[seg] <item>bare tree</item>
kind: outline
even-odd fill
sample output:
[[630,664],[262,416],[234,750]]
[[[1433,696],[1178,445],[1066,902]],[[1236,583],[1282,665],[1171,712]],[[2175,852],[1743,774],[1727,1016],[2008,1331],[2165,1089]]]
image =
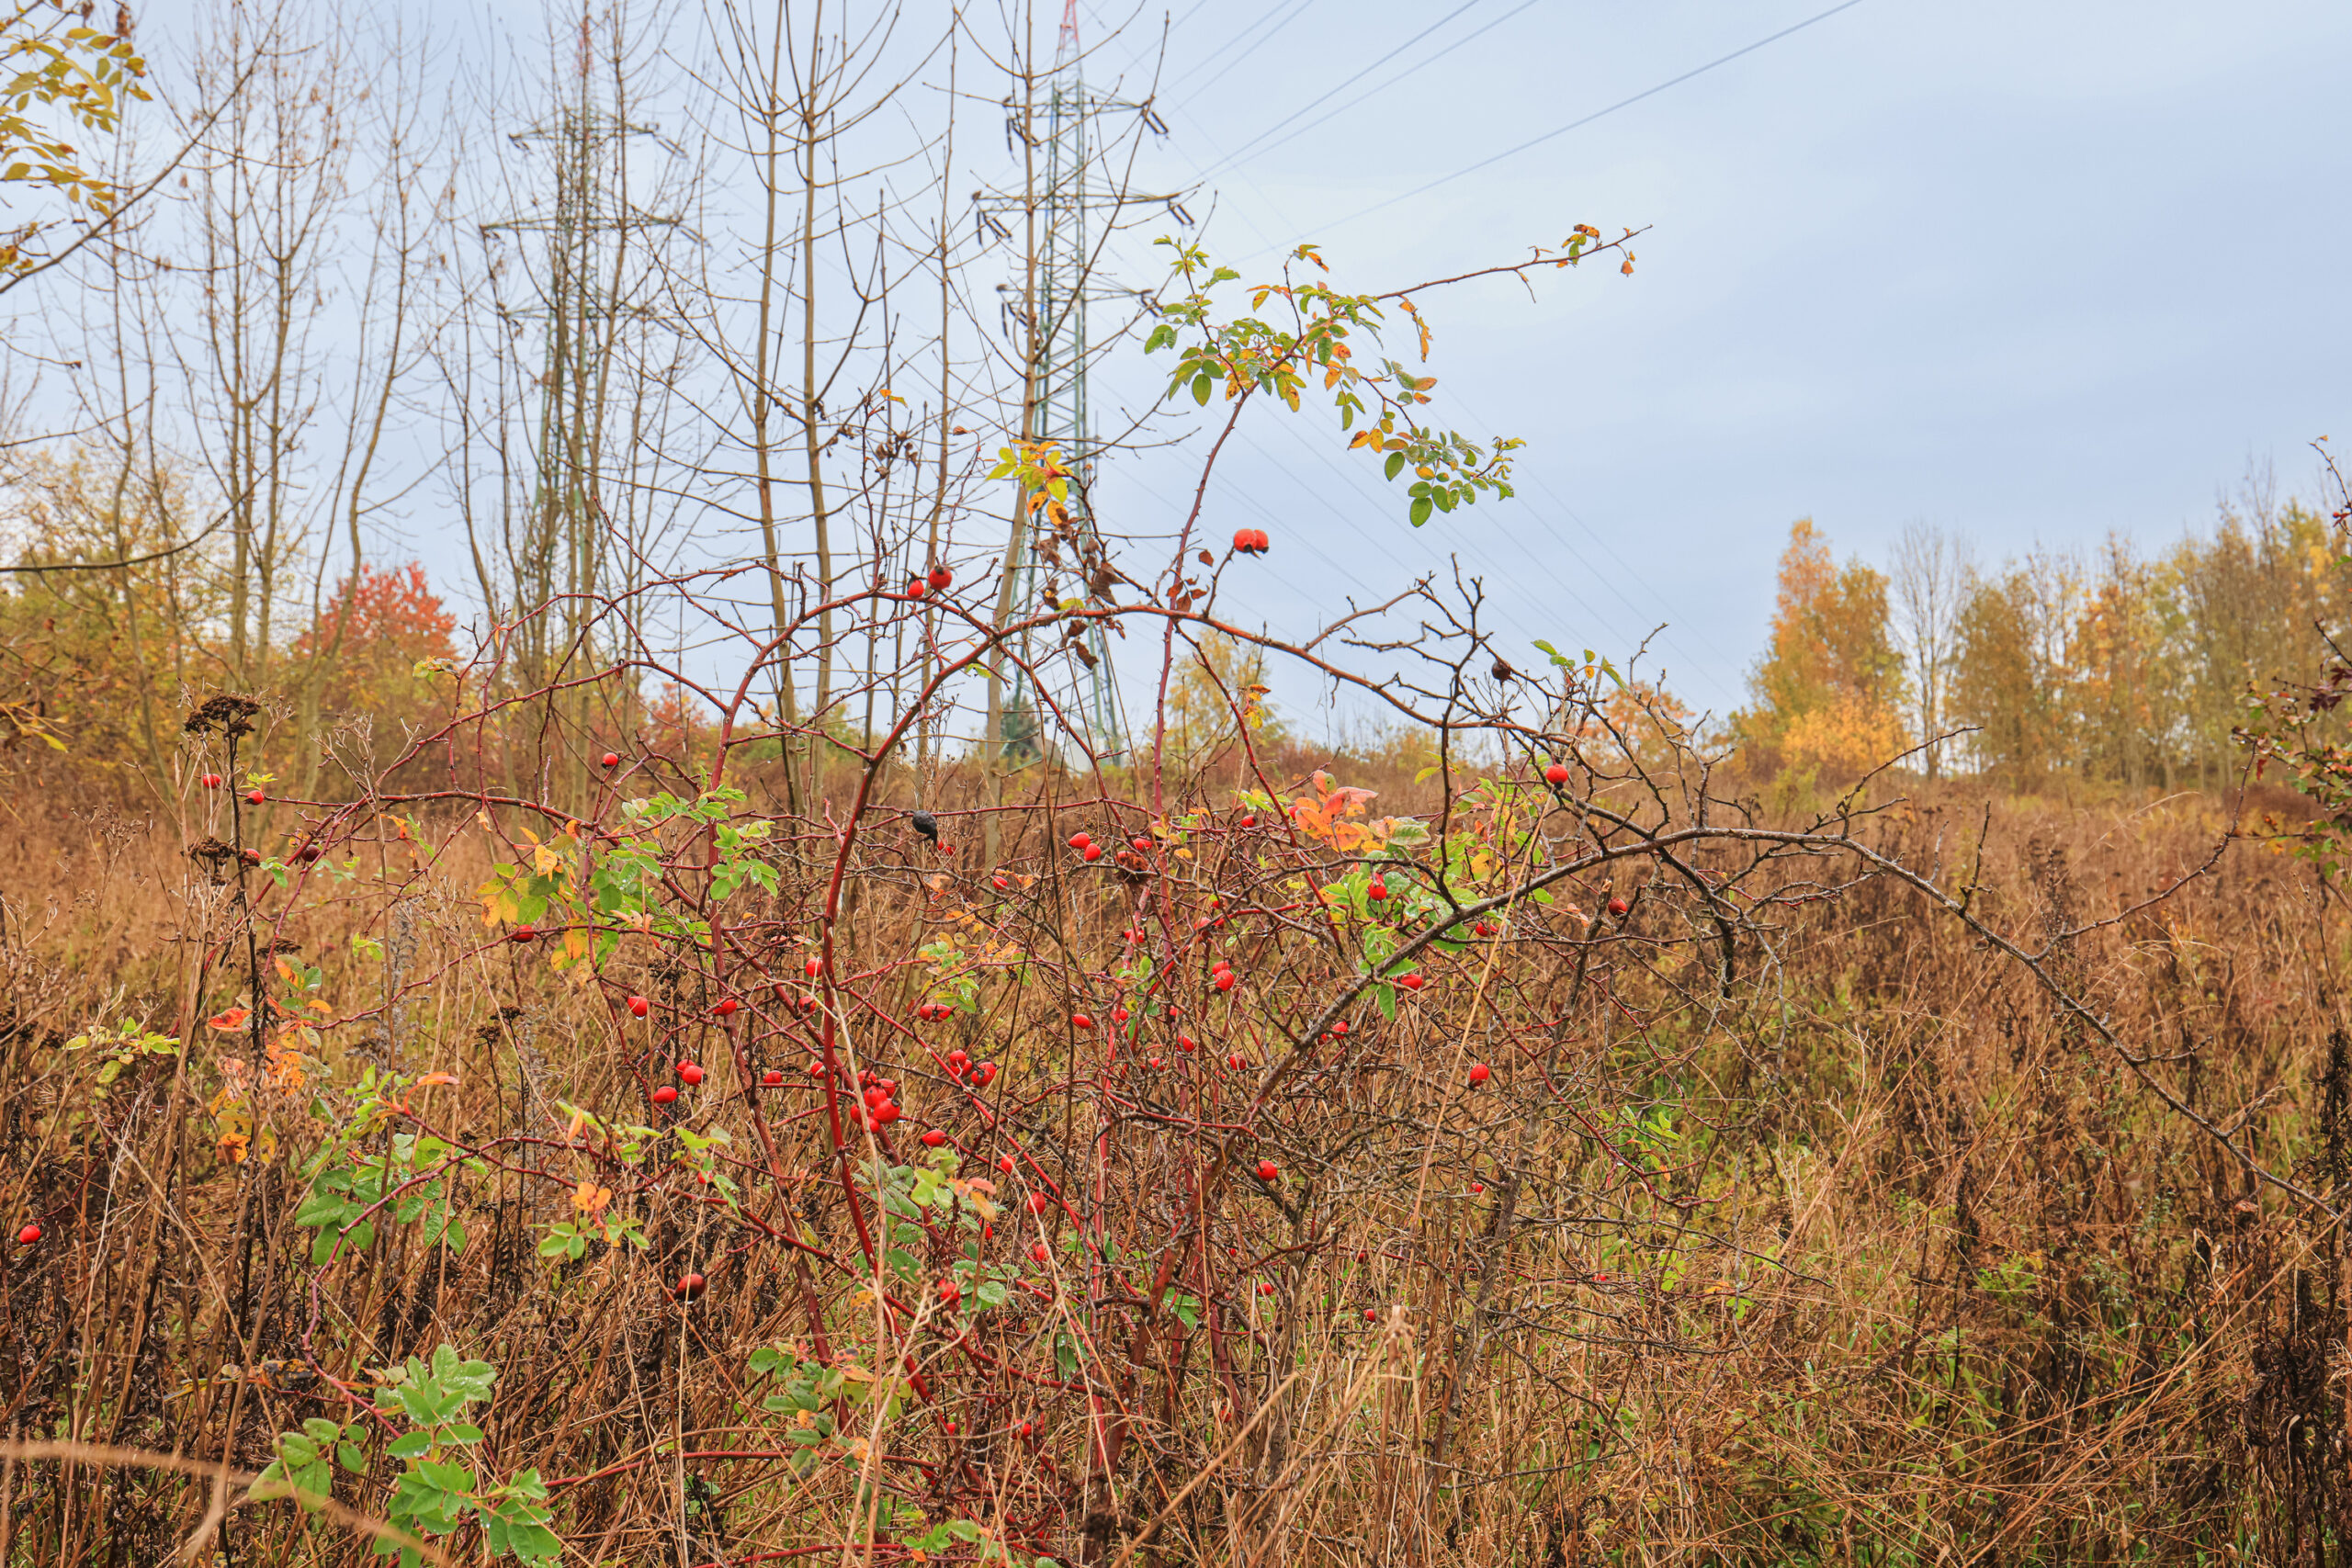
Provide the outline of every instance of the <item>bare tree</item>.
[[[559,682],[607,653],[594,643],[593,605],[645,580],[651,558],[670,544],[684,489],[672,467],[693,439],[676,434],[679,398],[698,356],[680,321],[678,254],[693,250],[695,235],[684,218],[701,191],[700,164],[652,119],[662,58],[659,18],[618,6],[550,11],[546,69],[528,118],[501,138],[479,138],[507,159],[469,192],[481,243],[458,249],[468,267],[462,310],[436,346],[462,442],[453,474],[481,595],[525,679],[561,691],[546,716],[572,733],[632,721],[634,694]],[[590,776],[570,763],[575,790]]]
[[1957,644],[1956,626],[1976,575],[1972,553],[1965,537],[1922,519],[1907,524],[1897,544],[1891,573],[1898,635],[1911,666],[1917,728],[1930,780],[1939,777],[1944,745],[1938,738],[1947,720],[1946,691]]
[[200,98],[228,105],[194,163],[193,237],[202,271],[193,330],[180,354],[199,451],[230,513],[228,672],[241,685],[266,679],[271,663],[282,575],[309,541],[311,479],[298,459],[326,395],[331,318],[323,308],[333,284],[337,221],[350,189],[351,148],[342,122],[356,87],[338,41],[288,35],[290,17],[232,0],[217,15],[196,56],[195,77]]

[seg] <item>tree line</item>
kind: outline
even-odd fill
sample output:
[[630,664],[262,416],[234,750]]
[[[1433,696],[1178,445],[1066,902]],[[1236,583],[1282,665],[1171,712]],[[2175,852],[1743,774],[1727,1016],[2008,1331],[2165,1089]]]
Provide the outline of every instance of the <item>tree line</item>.
[[1905,528],[1883,566],[1838,553],[1811,518],[1795,522],[1781,558],[1768,645],[1749,674],[1750,705],[1730,717],[1723,739],[1740,747],[1748,770],[1792,795],[1850,780],[1897,757],[1929,778],[1969,773],[2011,788],[2032,789],[2065,780],[2138,790],[2227,789],[2245,774],[2249,755],[2238,737],[2252,693],[2329,660],[2352,581],[2324,512],[2251,482],[2220,504],[2214,524],[2155,550],[2119,533],[2092,547],[2038,547],[1994,565],[1983,564],[1964,533],[1921,522]]

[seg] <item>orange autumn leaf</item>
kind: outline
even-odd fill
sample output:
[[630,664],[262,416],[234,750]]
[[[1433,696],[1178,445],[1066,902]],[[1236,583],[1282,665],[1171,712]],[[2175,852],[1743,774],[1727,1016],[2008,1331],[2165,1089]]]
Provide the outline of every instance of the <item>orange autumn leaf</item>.
[[[1340,818],[1362,814],[1367,803],[1375,798],[1375,792],[1353,786],[1334,786],[1328,773],[1318,771],[1312,777],[1320,800],[1301,796],[1291,807],[1292,816],[1301,830],[1346,849],[1368,837],[1361,825],[1349,824],[1350,832],[1340,833]],[[1343,836],[1349,842],[1339,844]]]
[[251,1016],[251,1010],[243,1007],[234,1007],[207,1020],[209,1027],[218,1031],[232,1032],[239,1030]]

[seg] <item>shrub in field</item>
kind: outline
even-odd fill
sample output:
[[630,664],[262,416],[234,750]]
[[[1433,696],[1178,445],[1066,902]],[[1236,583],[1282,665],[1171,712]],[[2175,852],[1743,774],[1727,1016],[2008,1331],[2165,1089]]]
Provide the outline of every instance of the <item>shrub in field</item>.
[[[2117,824],[2114,887],[2041,825],[2018,854],[1935,802],[1845,801],[1793,822],[1730,794],[1670,699],[1588,652],[1498,657],[1476,583],[1418,585],[1385,609],[1285,639],[1220,615],[1221,574],[1255,565],[1264,536],[1204,550],[1198,504],[1168,566],[1003,619],[992,582],[875,580],[746,630],[713,571],[545,614],[585,623],[597,668],[534,686],[489,655],[442,674],[447,706],[349,792],[302,798],[255,770],[287,746],[259,703],[222,696],[188,716],[184,768],[232,784],[193,796],[168,965],[126,984],[74,1041],[13,1031],[6,1216],[41,1228],[5,1275],[24,1540],[62,1562],[122,1543],[210,1542],[254,1561],[1176,1562],[1947,1560],[2223,1553],[2333,1526],[2343,1499],[2312,1458],[2342,1429],[2323,1371],[2343,1316],[2334,1274],[2341,1113],[2289,1118],[2275,1093],[2323,1064],[2299,954],[2335,928],[2193,818]],[[1425,522],[1507,486],[1505,454],[1418,424],[1426,378],[1350,367],[1390,298],[1271,287],[1231,317],[1192,253],[1166,339],[1177,393],[1299,406],[1319,383]],[[1408,778],[1286,765],[1261,748],[1263,689],[1299,673],[1351,689],[1426,743]],[[1091,624],[1149,648],[1209,765],[1175,766],[1157,705],[1129,750],[1097,756],[1054,696]],[[909,770],[908,742],[986,661],[1027,661],[1044,761],[1009,778],[999,755]],[[907,658],[789,722],[763,695],[836,615]],[[616,747],[578,691],[669,691],[677,723]],[[1069,500],[1057,452],[1015,444],[1001,468],[1040,514]],[[699,615],[693,668],[646,633]]]

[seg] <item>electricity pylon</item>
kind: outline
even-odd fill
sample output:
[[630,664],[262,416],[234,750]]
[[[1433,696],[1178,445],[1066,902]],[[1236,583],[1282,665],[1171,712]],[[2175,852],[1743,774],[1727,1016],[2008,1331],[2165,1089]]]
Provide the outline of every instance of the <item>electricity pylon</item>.
[[[624,688],[615,713],[594,685],[582,682],[568,692],[556,678],[563,661],[591,657],[598,596],[611,586],[613,543],[628,513],[625,497],[616,518],[608,500],[607,410],[616,400],[625,408],[631,389],[612,382],[622,322],[651,317],[621,298],[633,232],[678,228],[679,219],[644,212],[628,199],[621,148],[629,138],[649,138],[675,152],[651,126],[636,124],[598,99],[589,13],[580,22],[576,92],[547,119],[510,137],[518,147],[548,147],[554,165],[551,196],[534,199],[529,212],[481,227],[485,243],[503,233],[544,235],[544,254],[524,258],[530,296],[500,312],[517,330],[526,320],[540,322],[545,338],[527,510],[504,544],[517,634],[510,646],[522,686],[547,689],[549,714],[580,739],[632,723],[633,696]],[[585,799],[590,779],[584,746],[573,748],[566,782]]]
[[[680,220],[645,212],[629,201],[617,178],[616,149],[628,137],[661,139],[657,128],[633,122],[600,104],[595,94],[589,18],[583,12],[580,28],[577,95],[550,118],[509,137],[515,145],[552,147],[556,164],[552,207],[481,226],[481,234],[536,232],[546,235],[544,265],[531,269],[535,303],[501,312],[511,321],[532,319],[544,322],[545,346],[530,513],[514,562],[519,608],[559,595],[574,607],[565,629],[571,634],[602,578],[607,518],[598,492],[616,323],[626,313],[615,295],[620,275],[611,238],[634,230],[676,227]],[[542,654],[556,646],[542,617],[535,617]]]
[[[1066,0],[1054,71],[1035,107],[1007,102],[1007,135],[1017,150],[1025,142],[1033,178],[1024,193],[976,197],[976,215],[982,240],[1012,238],[1004,216],[1016,213],[1028,229],[1032,252],[1026,288],[1002,285],[1006,329],[1020,333],[1027,359],[1020,435],[1030,444],[1052,444],[1070,479],[1067,525],[1045,527],[1048,511],[1021,495],[1006,555],[1007,601],[1016,615],[1034,614],[1055,569],[1069,570],[1090,596],[1109,592],[1107,560],[1091,502],[1099,450],[1088,409],[1088,304],[1111,298],[1134,303],[1138,292],[1095,282],[1096,250],[1125,208],[1164,205],[1185,219],[1170,195],[1140,195],[1103,182],[1097,161],[1096,121],[1109,113],[1134,113],[1156,135],[1167,131],[1150,104],[1091,91],[1083,80],[1075,0]],[[1058,705],[1095,757],[1115,761],[1127,750],[1125,719],[1105,632],[1096,623],[1067,647],[1071,687]],[[1043,705],[1030,671],[1041,660],[1023,645],[1008,704],[991,705],[989,752],[1001,765],[1018,767],[1045,755]]]

